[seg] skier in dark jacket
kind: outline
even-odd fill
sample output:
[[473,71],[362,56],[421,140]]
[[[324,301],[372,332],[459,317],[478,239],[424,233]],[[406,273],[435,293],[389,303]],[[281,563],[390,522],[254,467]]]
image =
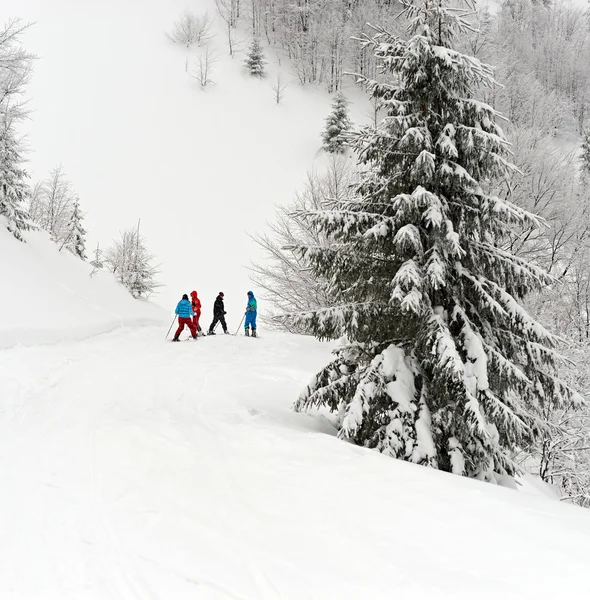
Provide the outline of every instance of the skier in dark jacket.
[[225,316],[226,312],[224,309],[224,296],[223,292],[220,292],[217,297],[214,303],[213,314],[213,320],[209,328],[208,334],[211,335],[215,334],[214,329],[218,322],[220,322],[222,326],[224,333],[228,335],[227,325],[225,320]]

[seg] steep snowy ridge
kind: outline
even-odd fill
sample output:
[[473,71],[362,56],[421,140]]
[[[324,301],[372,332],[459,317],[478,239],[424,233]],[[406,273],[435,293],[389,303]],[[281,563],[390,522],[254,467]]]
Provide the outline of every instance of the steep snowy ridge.
[[92,267],[64,250],[60,251],[44,231],[33,231],[25,233],[26,243],[18,242],[6,229],[0,219],[0,254],[3,258],[0,264],[1,297],[0,302],[0,349],[19,344],[43,344],[69,340],[78,340],[125,326],[134,326],[167,322],[166,312],[156,305],[146,301],[134,300],[110,273],[99,272],[91,276]]

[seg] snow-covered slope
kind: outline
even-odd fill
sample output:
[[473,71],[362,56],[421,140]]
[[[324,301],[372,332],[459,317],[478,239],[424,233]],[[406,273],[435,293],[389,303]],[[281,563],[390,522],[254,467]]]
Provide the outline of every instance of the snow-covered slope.
[[118,327],[150,324],[167,322],[167,314],[159,307],[149,302],[134,300],[126,290],[117,283],[113,275],[102,271],[90,277],[92,267],[65,251],[59,252],[59,248],[51,242],[45,232],[29,232],[25,234],[27,244],[16,240],[7,230],[2,217],[0,218],[0,347],[4,348],[17,344],[43,344],[59,341],[79,339],[113,330]]
[[269,333],[259,340],[227,336],[164,345],[160,328],[142,328],[130,332],[120,331],[78,343],[0,352],[0,385],[3,400],[0,421],[0,535],[0,599],[5,600],[411,600],[537,600],[587,598],[590,557],[590,512],[549,500],[407,464],[337,440],[326,420],[291,412],[291,402],[313,371],[326,361],[329,348],[310,339]]
[[[264,332],[259,340],[221,336],[171,344],[162,340],[170,321],[152,304],[136,302],[105,273],[89,278],[89,266],[52,246],[43,233],[29,233],[27,246],[15,241],[0,225],[0,455],[0,599],[6,600],[184,600],[501,599],[585,598],[588,593],[587,571],[590,560],[590,513],[544,497],[479,483],[393,460],[334,439],[332,425],[323,417],[292,413],[290,407],[311,374],[326,362],[330,347],[310,339]],[[226,292],[232,330],[241,316],[248,279],[242,266],[257,255],[245,232],[259,229],[275,203],[287,203],[314,161],[330,97],[318,90],[302,90],[273,54],[267,81],[248,78],[238,57],[229,59],[220,30],[211,45],[218,58],[212,87],[202,92],[185,71],[186,52],[167,43],[164,32],[185,6],[185,0],[4,0],[1,11],[38,22],[30,33],[30,47],[40,55],[32,85],[34,115],[30,125],[31,167],[37,178],[62,161],[80,194],[92,240],[105,244],[121,230],[142,218],[142,231],[162,264],[163,304],[171,309],[181,293],[197,288],[204,302],[206,324],[210,302],[221,288]],[[273,102],[271,84],[279,70],[289,84],[280,107]],[[190,7],[197,12],[215,7],[209,0],[195,0]],[[9,347],[15,344],[55,343],[50,346]],[[353,116],[360,121],[365,111],[359,103]],[[119,325],[159,324],[121,329]]]
[[[320,135],[332,99],[324,90],[300,87],[288,60],[266,47],[269,74],[262,80],[247,75],[242,51],[230,58],[223,28],[212,0],[124,0],[81,1],[61,0],[4,0],[1,11],[35,21],[25,40],[40,57],[30,87],[34,112],[30,124],[31,166],[35,179],[43,176],[60,161],[80,194],[90,241],[106,246],[121,230],[134,225],[140,216],[143,234],[161,266],[161,279],[165,286],[155,300],[170,310],[183,294],[196,288],[205,304],[206,317],[219,290],[225,291],[230,326],[240,316],[250,284],[245,266],[257,256],[257,249],[246,233],[262,230],[277,204],[286,204],[301,185],[321,145]],[[210,49],[217,58],[212,73],[213,84],[204,91],[185,69],[194,72],[201,50],[177,47],[164,36],[186,6],[198,14],[207,10],[216,21]],[[272,88],[278,72],[287,86],[282,103],[277,107]],[[237,48],[245,48],[251,37],[246,22],[237,35]],[[366,117],[367,107],[360,102],[353,115],[357,122]]]

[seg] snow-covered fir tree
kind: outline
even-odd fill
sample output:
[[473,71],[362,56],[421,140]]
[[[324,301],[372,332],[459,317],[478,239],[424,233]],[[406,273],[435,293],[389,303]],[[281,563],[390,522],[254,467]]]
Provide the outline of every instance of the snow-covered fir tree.
[[332,106],[332,110],[326,121],[326,126],[322,134],[323,146],[326,151],[332,153],[342,153],[345,149],[345,143],[342,134],[351,129],[351,122],[349,117],[348,102],[344,95],[339,91],[335,96]]
[[30,190],[27,180],[28,176],[23,166],[21,142],[12,126],[5,121],[0,126],[0,215],[4,216],[7,222],[7,227],[16,238],[23,241],[22,232],[31,228],[28,216],[27,207]]
[[68,226],[69,233],[65,246],[75,255],[84,260],[86,260],[86,230],[83,228],[82,223],[84,217],[80,210],[79,202],[77,198],[73,202],[73,207]]
[[124,285],[135,298],[148,298],[160,285],[156,280],[157,268],[153,263],[154,257],[148,252],[144,238],[139,234],[139,227],[128,229],[122,233],[120,239],[115,241],[105,252],[104,263],[115,276],[120,283]]
[[266,62],[262,46],[258,37],[254,37],[250,46],[247,52],[246,58],[244,62],[245,65],[251,75],[261,77],[265,74],[265,68]]
[[30,191],[27,182],[28,176],[24,168],[24,152],[22,140],[18,135],[17,128],[18,123],[25,119],[28,113],[24,93],[32,71],[32,62],[36,57],[28,52],[20,45],[21,36],[30,27],[17,19],[11,19],[0,28],[0,215],[4,216],[7,222],[7,227],[18,240],[23,240],[21,232],[30,228],[27,205]]
[[311,262],[314,274],[328,279],[335,306],[309,311],[294,317],[308,324],[319,339],[343,338],[332,362],[319,372],[294,405],[299,411],[322,405],[338,415],[339,437],[398,458],[463,475],[494,481],[494,473],[511,474],[517,470],[510,451],[529,442],[543,425],[538,408],[545,403],[565,404],[579,401],[579,396],[555,375],[555,338],[522,307],[521,298],[549,283],[545,272],[502,248],[505,231],[538,223],[535,216],[485,190],[493,179],[509,177],[513,168],[506,158],[509,145],[498,124],[494,108],[474,98],[479,88],[495,86],[492,68],[454,49],[457,39],[470,29],[463,15],[443,3],[402,4],[410,23],[406,41],[379,30],[372,40],[366,39],[393,84],[364,80],[371,93],[380,100],[386,115],[377,128],[369,127],[354,135],[352,144],[365,168],[355,198],[337,202],[329,209],[308,212],[306,218],[331,238],[330,247],[301,246],[302,255]]

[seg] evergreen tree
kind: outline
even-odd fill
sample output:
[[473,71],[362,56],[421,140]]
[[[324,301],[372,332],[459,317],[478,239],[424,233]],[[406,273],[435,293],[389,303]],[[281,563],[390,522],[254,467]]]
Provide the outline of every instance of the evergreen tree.
[[375,38],[367,41],[393,84],[363,81],[388,114],[377,127],[366,128],[353,137],[353,147],[366,167],[354,198],[335,202],[331,208],[307,213],[306,218],[330,237],[330,247],[300,245],[301,254],[310,261],[315,275],[328,279],[335,306],[297,315],[321,339],[344,338],[331,363],[321,370],[296,402],[297,411],[321,405],[338,414],[339,436],[398,458],[463,475],[493,480],[494,473],[513,474],[517,469],[509,453],[534,438],[543,422],[533,416],[544,403],[562,405],[580,398],[555,375],[555,340],[520,304],[523,297],[549,283],[545,272],[502,248],[502,238],[507,230],[538,223],[535,216],[485,191],[489,181],[509,176],[514,169],[505,158],[509,145],[496,121],[496,110],[473,97],[477,89],[494,86],[492,68],[453,49],[454,42],[470,28],[462,15],[442,2],[403,6],[409,21],[407,42],[379,29]]
[[261,77],[265,75],[265,67],[266,61],[264,55],[263,49],[258,38],[254,37],[247,53],[247,56],[244,63],[251,75]]
[[22,232],[31,228],[26,207],[29,196],[29,187],[27,183],[28,176],[22,165],[23,161],[21,143],[12,127],[5,122],[1,125],[0,136],[0,214],[6,218],[8,230],[18,239],[23,241]]
[[28,27],[16,19],[10,19],[0,29],[0,213],[7,221],[6,226],[17,239],[24,241],[21,232],[30,228],[27,206],[30,192],[27,182],[28,176],[23,166],[24,160],[24,152],[21,139],[17,136],[16,127],[27,115],[26,103],[24,99],[24,92],[31,75],[32,63],[35,57],[20,46],[20,38]]
[[69,232],[66,247],[75,255],[84,260],[86,260],[85,250],[86,242],[85,236],[87,232],[82,226],[83,215],[80,210],[78,198],[76,198],[73,203],[73,207],[69,222],[68,228]]
[[342,136],[343,133],[351,129],[351,122],[349,117],[348,102],[342,93],[338,92],[335,96],[332,106],[332,111],[326,120],[326,127],[322,134],[323,146],[326,151],[332,153],[343,153],[345,149],[345,145]]

